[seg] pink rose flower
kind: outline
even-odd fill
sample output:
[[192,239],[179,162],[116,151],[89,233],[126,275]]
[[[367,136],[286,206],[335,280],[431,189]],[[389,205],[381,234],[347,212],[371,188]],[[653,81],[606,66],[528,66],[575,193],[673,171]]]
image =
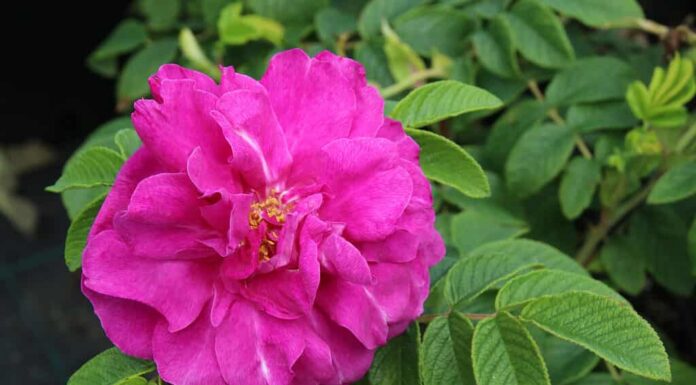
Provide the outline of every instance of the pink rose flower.
[[235,72],[231,67],[223,68],[220,85],[203,74],[174,65],[165,65],[149,80],[154,100],[137,100],[132,120],[144,145],[125,163],[93,226],[83,258],[83,291],[92,303],[109,339],[126,354],[154,360],[163,379],[173,384],[265,384],[342,384],[359,380],[369,368],[375,350],[407,327],[420,313],[429,288],[428,268],[444,257],[444,244],[435,230],[430,187],[418,164],[419,146],[406,135],[399,123],[383,117],[383,102],[377,91],[366,84],[364,69],[357,62],[325,52],[312,59],[299,49],[276,54],[261,82]]

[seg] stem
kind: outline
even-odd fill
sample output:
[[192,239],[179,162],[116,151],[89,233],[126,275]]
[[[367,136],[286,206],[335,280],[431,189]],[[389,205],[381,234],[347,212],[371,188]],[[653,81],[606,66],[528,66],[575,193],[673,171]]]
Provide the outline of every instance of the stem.
[[[419,317],[416,321],[420,323],[428,323],[439,317],[447,317],[451,313],[451,309],[447,311],[442,313],[429,314]],[[496,315],[495,313],[463,313],[462,315],[467,318],[471,320],[481,320],[492,317]]]
[[[670,33],[670,28],[651,20],[645,19],[637,19],[635,25],[637,28],[645,32],[656,35],[662,40],[666,39]],[[696,43],[696,32],[692,31],[687,25],[680,25],[672,29],[677,32],[680,38],[687,43],[691,45]]]
[[647,197],[661,175],[659,172],[651,180],[647,185],[632,197],[621,205],[615,210],[611,212],[606,209],[602,210],[600,220],[598,224],[590,229],[588,236],[575,257],[577,262],[585,266],[589,264],[596,255],[595,251],[597,247],[612,229],[617,224],[630,212],[641,204]]
[[[579,134],[575,134],[574,137],[575,144],[578,149],[584,158],[588,159],[592,159],[593,157],[592,153],[587,145]],[[545,98],[543,93],[539,87],[537,82],[533,80],[528,80],[528,87],[537,100],[543,102]],[[565,121],[560,114],[556,108],[552,108],[547,112],[547,116],[554,122],[559,125],[565,125]]]
[[382,97],[386,99],[390,97],[398,94],[410,88],[419,82],[426,80],[430,78],[437,78],[446,76],[442,71],[443,70],[431,68],[412,73],[409,77],[381,90]]
[[336,51],[339,56],[346,56],[346,46],[350,38],[351,34],[350,32],[345,32],[341,34],[338,37],[336,44]]

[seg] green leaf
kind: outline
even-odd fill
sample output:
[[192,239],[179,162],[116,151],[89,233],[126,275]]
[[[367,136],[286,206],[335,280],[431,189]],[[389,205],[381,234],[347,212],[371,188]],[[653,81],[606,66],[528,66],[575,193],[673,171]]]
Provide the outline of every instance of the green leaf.
[[363,41],[356,44],[355,55],[355,59],[361,63],[365,68],[367,78],[371,82],[383,87],[393,83],[394,81],[388,67],[386,54],[384,52],[382,44],[379,44],[375,42],[367,42]]
[[631,66],[615,57],[590,57],[579,60],[569,67],[558,73],[552,80],[546,90],[547,101],[553,105],[566,105],[601,101],[615,99],[623,99],[628,86],[637,76]]
[[471,343],[473,328],[470,321],[454,311],[448,318],[438,317],[430,323],[424,334],[423,349],[422,357],[423,385],[430,385],[449,384],[454,385],[467,385],[473,383],[473,374],[471,364]]
[[671,359],[670,363],[672,371],[672,378],[671,382],[659,381],[643,378],[630,373],[623,373],[622,375],[625,379],[625,383],[632,385],[693,385],[693,382],[696,377],[696,369],[688,364],[675,359]]
[[567,122],[568,126],[577,131],[584,132],[593,132],[598,130],[611,129],[621,129],[635,126],[637,122],[628,105],[625,101],[609,101],[589,104],[579,104],[570,106],[567,115]]
[[220,37],[220,41],[229,45],[242,45],[254,40],[264,39],[276,45],[281,45],[284,34],[284,27],[277,22],[271,19],[257,15],[241,15],[242,9],[242,3],[234,3],[225,7],[221,12],[218,22],[218,32]]
[[542,298],[532,302],[522,310],[521,317],[548,332],[584,347],[613,364],[623,369],[649,378],[670,380],[670,371],[668,359],[661,341],[653,329],[627,304],[594,294],[582,292],[571,292]]
[[478,163],[458,145],[441,136],[428,131],[407,128],[406,133],[414,139],[421,146],[420,159],[420,164],[426,176],[431,179],[455,188],[468,196],[480,198],[490,195],[490,189],[486,177]]
[[524,92],[527,88],[527,82],[522,79],[513,79],[500,77],[484,69],[482,69],[476,72],[476,84],[482,88],[487,90],[499,98],[504,104],[508,104],[512,102]]
[[577,274],[588,275],[587,271],[572,258],[552,246],[539,242],[527,239],[516,239],[489,243],[474,250],[467,256],[470,258],[476,258],[487,255],[511,255],[526,263],[534,263],[543,265],[550,269],[560,270]]
[[586,376],[599,362],[599,358],[593,353],[577,345],[554,336],[535,327],[531,327],[529,331],[541,351],[542,356],[547,368],[552,384],[557,385],[563,385],[571,383]]
[[122,156],[114,151],[104,147],[94,147],[79,153],[66,164],[62,175],[55,184],[46,188],[47,191],[54,192],[61,192],[69,189],[82,188],[88,188],[98,186],[109,186],[113,183],[114,179],[124,160]]
[[485,158],[490,167],[499,170],[503,169],[509,153],[515,144],[524,133],[542,121],[546,115],[546,107],[540,102],[535,100],[527,99],[519,102],[513,105],[509,108],[496,120],[491,131],[486,140],[484,151]]
[[515,238],[523,235],[529,231],[529,227],[526,222],[512,215],[503,209],[497,208],[478,208],[466,210],[457,214],[453,218],[451,226],[452,232],[453,242],[461,254],[465,255],[480,246],[490,242]]
[[696,276],[696,218],[695,216],[689,229],[687,237],[688,239],[688,252],[691,259],[692,275]]
[[155,368],[152,362],[130,357],[123,354],[116,348],[110,348],[99,354],[86,363],[72,375],[68,381],[67,385],[119,385],[131,378],[154,371]]
[[557,68],[566,66],[572,62],[575,57],[573,49],[562,25],[557,16],[548,8],[535,0],[521,0],[514,5],[506,15],[512,29],[514,42],[521,54],[530,61],[542,67]]
[[401,41],[399,37],[389,26],[386,22],[381,26],[384,37],[385,35],[384,51],[386,55],[389,69],[392,75],[397,82],[407,79],[415,72],[423,71],[425,68],[425,64],[422,58],[407,44]]
[[219,80],[221,75],[219,69],[206,55],[192,31],[188,28],[183,28],[179,34],[179,43],[183,56],[190,62],[193,67],[206,73],[214,78]]
[[408,127],[416,128],[421,127],[449,118],[469,112],[494,109],[503,105],[498,98],[487,91],[477,87],[450,80],[433,82],[418,88],[410,93],[398,103],[392,112],[392,118],[399,120]]
[[640,6],[636,0],[575,0],[571,1],[563,0],[541,0],[546,4],[564,14],[577,19],[589,26],[600,28],[623,27],[631,26],[635,20],[644,18],[643,12]]
[[578,381],[573,383],[573,385],[621,385],[615,381],[609,373],[604,373],[594,372],[596,373],[591,373],[587,376]]
[[161,65],[171,62],[175,59],[178,48],[178,43],[175,39],[169,38],[165,38],[152,43],[136,53],[127,61],[119,78],[117,84],[117,95],[119,100],[124,100],[128,101],[136,99],[145,95],[149,92],[149,86],[147,82],[148,77],[156,71]]
[[646,85],[639,81],[633,81],[628,88],[625,97],[631,110],[635,116],[643,120],[647,120],[651,106],[650,105],[650,95]]
[[603,283],[585,275],[581,275],[557,270],[543,269],[545,270],[533,271],[516,277],[507,282],[499,291],[496,298],[496,309],[506,309],[522,305],[544,296],[560,294],[573,291],[578,291],[589,292],[606,297],[614,299],[621,302],[625,302],[624,298]]
[[696,193],[696,160],[691,160],[672,168],[660,178],[646,200],[650,204],[662,204],[675,202],[687,198]]
[[141,22],[131,19],[125,19],[117,25],[109,35],[89,56],[87,62],[89,67],[96,72],[106,76],[114,76],[116,73],[116,63],[114,59],[119,55],[130,52],[146,42],[147,36],[145,28]]
[[358,21],[358,30],[361,36],[366,39],[376,35],[380,32],[382,20],[390,22],[397,16],[418,5],[424,3],[424,0],[371,0],[364,8],[360,14]]
[[515,53],[515,47],[513,41],[512,32],[508,20],[501,16],[491,20],[487,28],[476,33],[473,37],[474,48],[477,56],[482,66],[497,75],[508,78],[515,78],[520,76],[520,70]]
[[545,364],[538,347],[522,323],[507,312],[499,312],[496,317],[486,319],[478,323],[474,332],[472,351],[476,381],[480,385],[550,385],[550,381]]
[[429,58],[435,50],[446,55],[454,57],[463,54],[466,49],[467,37],[475,30],[476,22],[467,13],[445,6],[438,6],[428,5],[414,8],[394,19],[394,29],[404,42],[410,46],[418,53]]
[[142,143],[138,135],[134,129],[127,128],[118,131],[114,137],[114,141],[119,149],[121,154],[124,159],[130,158],[138,149],[142,144]]
[[600,260],[611,280],[622,290],[632,295],[637,295],[641,292],[645,285],[646,281],[645,268],[646,270],[645,262],[640,256],[635,247],[626,237],[614,237],[609,239],[602,248],[599,256]]
[[555,177],[564,167],[573,150],[574,144],[574,133],[567,127],[549,123],[534,127],[525,133],[514,146],[507,160],[505,171],[508,189],[520,197],[527,197],[537,192]]
[[313,19],[315,14],[320,10],[329,5],[329,0],[293,0],[292,7],[288,5],[287,0],[247,0],[248,5],[254,12],[263,17],[276,20],[286,25],[293,24],[310,23]]
[[228,5],[232,0],[201,0],[201,6],[203,18],[207,26],[214,28],[218,25],[217,24],[220,14],[224,7]]
[[95,218],[103,203],[105,195],[101,195],[89,204],[77,214],[76,218],[72,222],[68,230],[65,245],[64,255],[66,264],[69,270],[73,272],[81,267],[83,250],[86,244],[88,234]]
[[446,277],[444,292],[449,304],[453,306],[470,301],[496,285],[507,280],[520,273],[541,265],[540,264],[522,259],[513,254],[506,255],[492,254],[473,257],[466,257],[461,259],[451,268]]
[[387,345],[377,350],[371,367],[369,373],[369,378],[371,382],[375,384],[394,385],[420,385],[419,363],[420,339],[420,332],[417,323],[412,323],[405,333],[389,341]]
[[148,20],[148,24],[154,31],[164,31],[172,29],[176,24],[178,16],[181,10],[181,0],[142,0],[142,10]]
[[569,219],[577,218],[591,203],[598,184],[601,179],[601,165],[593,160],[580,157],[575,157],[570,161],[562,178],[559,190],[559,199],[564,216]]
[[323,9],[315,15],[315,23],[317,28],[317,32],[320,38],[325,44],[333,46],[335,42],[341,34],[350,33],[356,31],[357,19],[352,15],[344,12],[332,7]]

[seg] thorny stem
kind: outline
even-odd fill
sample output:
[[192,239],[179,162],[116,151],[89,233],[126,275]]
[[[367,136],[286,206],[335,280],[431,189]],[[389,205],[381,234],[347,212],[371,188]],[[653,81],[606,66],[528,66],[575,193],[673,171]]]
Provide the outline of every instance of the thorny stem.
[[409,77],[381,90],[381,94],[385,99],[398,94],[410,88],[420,82],[432,78],[440,78],[446,76],[442,70],[433,68],[429,68],[421,71],[415,72],[409,76]]
[[[575,144],[578,149],[585,159],[592,159],[593,157],[592,153],[589,148],[580,135],[575,134],[574,136]],[[543,102],[545,98],[536,81],[532,80],[528,80],[528,87],[537,100]],[[560,114],[556,108],[552,108],[547,111],[547,116],[554,122],[559,125],[565,125],[565,121]]]
[[585,266],[589,264],[596,255],[596,248],[613,228],[617,224],[630,212],[641,204],[647,197],[661,175],[661,173],[657,173],[641,190],[628,200],[613,211],[603,208],[599,223],[595,226],[590,228],[588,236],[575,257],[576,261]]
[[[451,313],[451,309],[447,311],[442,313],[437,313],[424,315],[418,318],[416,322],[423,323],[428,323],[439,317],[447,317]],[[492,317],[496,315],[495,313],[463,313],[462,315],[467,318],[471,320],[481,320]]]

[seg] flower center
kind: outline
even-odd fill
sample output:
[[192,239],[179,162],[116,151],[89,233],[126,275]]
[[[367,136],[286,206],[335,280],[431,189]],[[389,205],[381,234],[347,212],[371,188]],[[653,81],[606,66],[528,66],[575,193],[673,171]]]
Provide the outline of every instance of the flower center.
[[279,231],[286,219],[286,215],[293,209],[292,205],[283,203],[278,196],[277,191],[271,191],[268,197],[261,201],[253,203],[249,214],[249,225],[251,229],[256,230],[260,228],[264,233],[259,249],[259,261],[268,261],[275,252],[276,246],[279,236]]

